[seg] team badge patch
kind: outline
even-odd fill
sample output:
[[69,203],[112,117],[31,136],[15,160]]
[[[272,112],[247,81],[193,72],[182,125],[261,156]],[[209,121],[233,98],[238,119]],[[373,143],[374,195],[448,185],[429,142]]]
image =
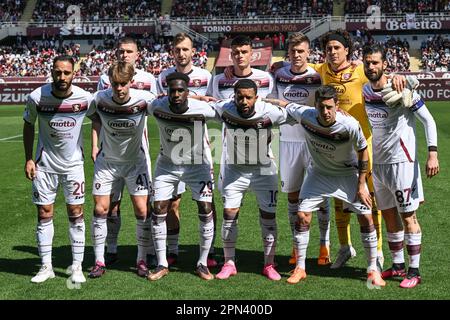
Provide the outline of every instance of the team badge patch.
[[95,183],[95,187],[98,191],[100,189],[101,185],[100,183]]
[[192,81],[194,86],[196,87],[200,87],[201,85],[201,79],[195,79]]
[[342,75],[342,79],[347,81],[348,80],[349,80],[352,74],[350,73],[345,73]]
[[72,108],[73,112],[79,112],[81,108],[81,104],[72,104]]
[[144,89],[144,83],[142,82],[137,82],[136,84],[136,88],[142,90],[140,89]]

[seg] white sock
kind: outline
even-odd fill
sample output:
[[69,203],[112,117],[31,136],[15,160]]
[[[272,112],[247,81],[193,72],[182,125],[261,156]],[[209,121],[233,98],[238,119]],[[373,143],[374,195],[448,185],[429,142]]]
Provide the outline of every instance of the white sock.
[[368,271],[378,271],[376,262],[377,260],[377,237],[374,225],[371,225],[367,227],[361,227],[361,238],[366,254],[368,265]]
[[91,231],[92,238],[95,256],[95,260],[104,264],[105,262],[104,258],[105,244],[106,237],[108,232],[107,227],[107,219],[94,216],[92,220]]
[[265,219],[260,216],[259,222],[260,220],[261,231],[264,248],[264,264],[266,265],[274,263],[274,259],[275,255],[277,238],[277,226],[275,218],[271,219]]
[[138,251],[137,258],[137,263],[142,260],[143,260],[145,263],[147,254],[149,251],[149,247],[152,240],[151,237],[151,220],[149,219],[145,220],[137,219],[136,222],[136,235]]
[[203,215],[199,214],[200,219],[199,220],[200,247],[200,256],[197,265],[201,264],[207,267],[207,257],[212,243],[214,231],[214,223],[212,215],[212,211],[208,214]]
[[294,236],[295,222],[297,221],[298,203],[294,203],[288,202],[288,217],[290,228],[292,235],[293,236]]
[[320,234],[320,245],[329,247],[330,245],[330,210],[329,201],[327,198],[322,204],[320,208],[317,212],[318,221]]
[[85,224],[84,219],[77,222],[69,222],[69,236],[71,244],[72,249],[73,265],[81,265],[83,261],[84,257],[85,243]]
[[414,234],[410,233],[405,233],[405,240],[409,257],[409,268],[419,268],[420,260],[421,242],[422,232]]
[[221,232],[223,244],[224,255],[225,263],[229,260],[235,261],[235,248],[238,235],[238,219],[233,220],[229,220],[223,219],[222,228]]
[[38,222],[36,230],[36,238],[38,247],[39,257],[40,255],[42,265],[52,265],[52,244],[54,233],[54,229],[53,220],[51,219],[50,221],[42,222]]
[[305,270],[305,265],[307,249],[309,243],[310,231],[310,227],[309,225],[307,226],[301,226],[301,230],[294,229],[294,247],[296,251],[297,260],[297,264],[296,266],[301,268]]
[[167,214],[161,215],[156,215],[152,213],[151,225],[152,229],[152,235],[154,243],[158,264],[163,266],[168,267],[167,257],[166,256],[166,251],[167,229],[166,220]]
[[107,219],[107,229],[108,231],[106,239],[107,252],[110,253],[117,253],[118,237],[121,226],[121,217],[120,215],[116,215],[114,216],[108,216]]
[[404,255],[404,238],[405,236],[404,231],[400,231],[395,233],[391,233],[387,232],[388,243],[390,250],[392,258],[392,262],[395,263],[400,264],[405,262]]
[[167,234],[167,238],[168,252],[174,254],[178,255],[179,253],[179,245],[178,247],[179,239],[179,228],[178,230],[174,230],[171,232],[175,232],[177,233]]

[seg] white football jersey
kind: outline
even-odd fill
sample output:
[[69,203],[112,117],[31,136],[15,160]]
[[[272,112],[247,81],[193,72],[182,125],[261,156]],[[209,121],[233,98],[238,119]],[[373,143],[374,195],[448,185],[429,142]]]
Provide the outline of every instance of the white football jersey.
[[[206,96],[207,89],[212,77],[211,73],[208,70],[194,66],[193,65],[190,72],[185,74],[191,79],[188,85],[189,92],[190,90],[190,95],[197,95]],[[176,67],[172,67],[165,70],[159,75],[158,80],[158,91],[161,95],[161,93],[167,94],[168,84],[167,86],[166,78],[170,73],[176,72]]]
[[232,165],[258,165],[269,166],[274,165],[273,161],[274,157],[271,147],[271,143],[273,136],[271,127],[278,126],[286,121],[287,115],[286,110],[277,106],[262,101],[258,99],[255,104],[255,114],[249,118],[244,118],[239,115],[236,105],[231,99],[217,102],[214,106],[224,124],[223,136],[223,160],[225,164]]
[[[369,82],[363,88],[363,93],[365,101],[365,106],[369,121],[372,127],[373,143],[373,164],[389,164],[403,162],[414,162],[416,158],[416,117],[418,113],[427,109],[424,102],[418,94],[414,91],[413,98],[414,104],[411,108],[397,107],[389,108],[382,100],[381,91],[374,91]],[[435,142],[430,144],[437,146],[437,137]]]
[[52,84],[50,83],[36,89],[29,95],[23,117],[26,122],[34,125],[37,118],[38,122],[39,131],[35,162],[39,170],[52,173],[65,174],[78,170],[80,165],[83,165],[83,141],[81,131],[83,121],[87,113],[92,97],[90,93],[72,84],[72,94],[68,97],[63,99],[55,97],[52,93]]
[[336,120],[334,124],[328,127],[323,126],[317,121],[318,111],[314,108],[300,105],[292,103],[287,106],[287,111],[289,115],[302,125],[305,130],[308,148],[312,158],[313,167],[326,175],[335,176],[345,176],[354,174],[357,171],[358,163],[356,151],[362,150],[367,147],[367,142],[358,121],[353,117],[336,111]]
[[174,112],[170,110],[168,96],[154,100],[149,109],[149,113],[154,116],[158,124],[160,136],[160,153],[166,160],[179,165],[211,164],[211,152],[207,134],[207,130],[206,121],[215,119],[218,120],[216,112],[208,103],[194,99],[188,98],[188,110],[180,114]]
[[131,163],[136,162],[141,156],[145,157],[148,151],[147,145],[148,145],[147,137],[144,133],[146,122],[146,117],[150,103],[155,99],[155,95],[147,91],[130,89],[130,97],[129,101],[123,104],[118,104],[112,99],[113,95],[112,88],[107,90],[99,91],[94,94],[94,98],[91,104],[92,106],[90,113],[97,112],[101,120],[102,126],[100,133],[100,147],[99,154],[107,161],[113,163]]
[[206,96],[212,96],[218,99],[228,99],[234,97],[234,86],[236,82],[242,79],[250,79],[254,81],[257,85],[258,89],[257,93],[259,97],[264,98],[268,96],[272,92],[274,84],[273,77],[267,72],[258,69],[252,68],[251,70],[252,72],[247,76],[241,77],[235,76],[231,79],[227,79],[224,74],[220,74],[215,76],[210,84]]
[[[133,82],[130,88],[141,90],[149,91],[156,95],[158,94],[157,85],[155,77],[150,73],[144,71],[140,69],[135,69],[135,74],[133,78]],[[107,74],[103,74],[100,78],[97,87],[97,91],[108,89],[111,85],[109,80],[109,76]]]
[[[313,68],[308,66],[304,73],[298,74],[292,72],[290,66],[286,66],[277,70],[274,75],[275,81],[275,85],[270,97],[276,98],[288,102],[293,102],[304,105],[314,106],[315,94],[317,88],[321,86],[321,79],[319,74]],[[280,127],[280,141],[299,142],[305,142],[305,133],[303,128],[300,124],[290,125],[287,124]]]

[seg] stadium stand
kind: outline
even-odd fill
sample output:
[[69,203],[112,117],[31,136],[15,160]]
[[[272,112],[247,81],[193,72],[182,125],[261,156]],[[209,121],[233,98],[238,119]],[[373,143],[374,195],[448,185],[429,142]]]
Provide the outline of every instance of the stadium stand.
[[6,22],[10,22],[14,23],[20,20],[21,17],[26,4],[26,0],[2,0],[0,3],[0,21],[1,23]]
[[418,0],[403,1],[397,0],[373,0],[375,1],[367,0],[345,0],[345,14],[365,14],[369,5],[376,5],[381,8],[381,12],[386,13],[404,13],[409,12],[420,13],[431,12],[450,11],[450,3],[446,0]]
[[421,47],[422,53],[422,68],[426,71],[438,71],[445,72],[449,71],[450,55],[450,42],[448,37],[443,37],[440,35],[433,36],[429,36],[428,40],[423,42]]
[[313,15],[325,15],[332,14],[333,6],[333,1],[326,0],[316,1],[311,0],[303,1],[274,0],[270,1],[265,1],[249,0],[245,1],[235,0],[215,0],[211,1],[207,0],[194,1],[190,0],[174,0],[171,13],[171,17],[223,17],[253,17],[278,16],[283,16],[296,14],[305,17]]
[[156,18],[160,16],[161,8],[161,0],[155,0],[140,1],[136,0],[109,1],[101,0],[79,0],[75,3],[73,1],[63,0],[56,1],[46,0],[39,0],[36,5],[32,18],[34,22],[53,21],[64,21],[71,15],[67,13],[67,7],[73,4],[79,5],[82,20],[87,21],[95,21],[111,19],[131,20],[141,18]]

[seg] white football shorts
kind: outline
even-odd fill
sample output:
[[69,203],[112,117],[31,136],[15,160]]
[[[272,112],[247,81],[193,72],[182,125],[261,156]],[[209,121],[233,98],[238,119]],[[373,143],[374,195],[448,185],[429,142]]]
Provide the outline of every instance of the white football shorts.
[[299,198],[299,211],[308,212],[317,211],[325,199],[333,197],[342,200],[344,203],[344,209],[348,209],[359,214],[371,214],[371,209],[361,203],[357,197],[357,191],[358,177],[357,173],[350,176],[331,176],[323,174],[316,170],[310,167],[302,187]]
[[260,209],[266,212],[272,213],[276,213],[278,186],[278,178],[277,174],[261,174],[261,167],[251,168],[243,166],[229,165],[224,165],[221,171],[221,191],[224,201],[224,208],[237,208],[241,207],[242,200],[246,191],[249,189],[253,191],[256,195],[258,203]]
[[412,212],[418,209],[420,203],[424,201],[423,187],[418,160],[414,162],[404,162],[392,164],[374,164],[373,169],[373,178],[375,190],[375,196],[379,210],[384,210],[396,207],[399,213],[403,213]]
[[310,164],[311,159],[306,142],[294,142],[280,141],[280,167],[281,189],[282,192],[287,193],[295,192],[300,190],[303,183],[306,170]]
[[149,166],[149,162],[144,158],[140,159],[135,163],[130,164],[126,163],[125,164],[111,163],[106,161],[102,158],[97,158],[94,166],[93,195],[110,195],[118,191],[119,189],[121,194],[121,188],[125,184],[130,195],[137,196],[151,195],[152,191],[151,169]]
[[212,193],[214,181],[211,177],[211,168],[210,164],[189,165],[176,165],[169,161],[164,157],[158,157],[155,171],[154,188],[154,201],[160,201],[172,199],[178,194],[179,190],[178,186],[182,181],[191,188],[192,194],[192,198],[197,201],[212,202]]
[[70,205],[79,205],[84,203],[85,199],[85,179],[83,166],[79,166],[78,170],[74,170],[73,173],[65,174],[50,173],[41,171],[37,168],[36,175],[32,182],[32,200],[35,205],[49,205],[54,203],[55,201],[59,184],[61,185],[64,193],[66,203]]

